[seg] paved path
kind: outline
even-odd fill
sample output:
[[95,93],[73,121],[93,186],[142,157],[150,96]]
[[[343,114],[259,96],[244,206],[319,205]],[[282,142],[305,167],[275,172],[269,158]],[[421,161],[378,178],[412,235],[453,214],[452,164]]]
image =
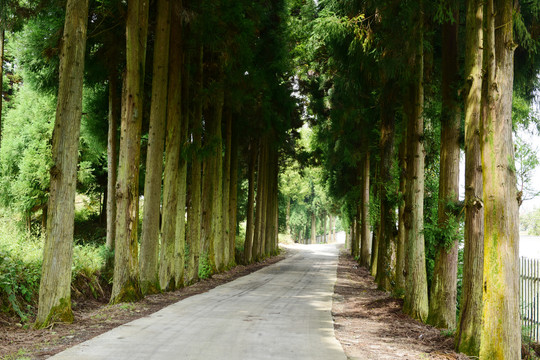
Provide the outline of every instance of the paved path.
[[300,250],[292,257],[204,293],[183,300],[151,315],[121,326],[56,355],[52,359],[92,360],[97,359],[133,360],[144,359],[251,360],[267,359],[345,360],[345,355],[339,342],[335,339],[331,314],[333,289],[336,279],[337,251],[334,245],[294,246]]

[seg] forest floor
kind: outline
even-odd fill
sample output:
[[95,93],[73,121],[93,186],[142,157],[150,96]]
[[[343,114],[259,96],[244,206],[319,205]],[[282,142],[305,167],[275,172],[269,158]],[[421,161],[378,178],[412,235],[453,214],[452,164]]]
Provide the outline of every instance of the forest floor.
[[[440,330],[411,319],[402,313],[402,301],[391,298],[388,293],[377,290],[374,281],[366,269],[359,267],[352,257],[342,252],[340,256],[332,312],[336,337],[341,343],[349,359],[468,359],[466,356],[453,352],[453,337],[444,336]],[[13,319],[0,317],[0,359],[45,359],[65,349],[87,340],[118,326],[153,313],[166,306],[193,295],[205,292],[213,288],[277,262],[294,253],[298,250],[286,250],[283,254],[260,263],[247,266],[239,266],[223,274],[215,275],[211,278],[174,292],[148,296],[140,302],[131,304],[107,305],[105,296],[99,301],[92,299],[80,299],[74,303],[73,309],[75,317],[74,324],[55,324],[47,329],[39,330],[25,327]]]
[[412,319],[402,312],[403,301],[391,297],[389,293],[378,290],[373,278],[365,268],[359,266],[357,262],[349,255],[341,252],[338,267],[338,279],[335,286],[332,312],[334,320],[335,335],[342,345],[349,359],[367,360],[414,359],[469,359],[466,355],[454,353],[454,341],[453,336],[444,336],[441,330]]

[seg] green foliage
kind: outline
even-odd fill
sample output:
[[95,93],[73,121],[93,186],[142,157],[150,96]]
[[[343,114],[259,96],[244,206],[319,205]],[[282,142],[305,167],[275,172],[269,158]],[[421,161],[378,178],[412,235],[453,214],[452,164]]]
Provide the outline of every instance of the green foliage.
[[9,109],[3,121],[3,127],[2,145],[0,149],[0,200],[3,205],[27,216],[35,209],[46,203],[48,196],[48,191],[50,178],[49,171],[52,162],[51,157],[51,140],[55,114],[56,101],[54,96],[39,93],[27,86],[23,86],[21,90],[15,99],[13,107]]
[[[16,315],[24,322],[32,317],[37,305],[43,248],[43,238],[39,235],[26,233],[12,220],[10,215],[3,212],[0,216],[0,311]],[[105,255],[104,246],[99,247],[92,245],[75,245],[73,251],[72,278],[74,283],[80,276],[84,277],[86,283],[94,284],[99,281],[101,270],[105,261]]]
[[213,271],[211,266],[209,256],[207,252],[201,254],[199,258],[199,268],[198,273],[199,279],[203,280],[209,278],[213,275]]
[[520,226],[521,230],[527,232],[527,234],[536,236],[540,236],[540,209],[536,209],[520,217]]

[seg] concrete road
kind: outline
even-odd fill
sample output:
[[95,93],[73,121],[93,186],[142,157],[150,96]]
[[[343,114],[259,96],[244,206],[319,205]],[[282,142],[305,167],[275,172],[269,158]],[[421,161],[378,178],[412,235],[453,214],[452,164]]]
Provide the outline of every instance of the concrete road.
[[336,280],[337,252],[335,245],[295,245],[296,254],[280,262],[202,294],[193,296],[163,309],[148,317],[142,318],[114,329],[52,357],[56,360],[67,359],[79,360],[110,359],[121,360],[148,359],[249,360],[270,359],[345,360],[346,356],[334,335],[331,312],[333,289]]

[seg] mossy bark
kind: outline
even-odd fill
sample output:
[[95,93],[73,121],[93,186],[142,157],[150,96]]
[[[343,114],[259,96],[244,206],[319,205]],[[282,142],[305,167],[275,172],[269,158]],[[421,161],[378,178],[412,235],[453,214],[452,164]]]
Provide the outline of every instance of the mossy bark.
[[107,151],[107,200],[106,211],[107,215],[106,246],[109,250],[114,250],[114,240],[116,229],[116,189],[118,158],[118,128],[121,104],[121,98],[118,93],[117,74],[114,72],[109,75],[109,117],[108,128]]
[[117,205],[114,279],[111,297],[111,303],[133,301],[142,298],[139,282],[138,233],[139,197],[139,179],[140,145],[143,110],[143,83],[146,58],[146,50],[148,19],[148,2],[141,0],[129,0],[126,24],[126,79],[121,124],[121,133],[117,190]]
[[379,244],[377,270],[377,279],[378,288],[388,291],[392,289],[392,284],[395,283],[396,253],[395,234],[395,208],[391,202],[388,184],[392,183],[392,170],[394,155],[395,121],[395,109],[394,111],[395,98],[394,89],[396,85],[395,83],[388,81],[383,88],[380,117],[381,119],[381,131],[379,144],[380,158],[380,183],[379,187],[380,205],[380,211]]
[[230,223],[229,219],[230,215],[231,170],[232,142],[232,112],[228,108],[225,112],[225,156],[223,160],[223,180],[222,184],[223,188],[222,205],[223,219],[222,223],[223,241],[223,267],[225,268],[229,266],[230,260],[230,253],[229,249],[230,245]]
[[0,143],[1,145],[2,133],[2,117],[3,95],[3,69],[4,58],[5,36],[5,32],[3,28],[2,20],[0,20]]
[[360,230],[359,232],[361,244],[360,249],[360,265],[367,267],[369,266],[370,258],[370,221],[369,217],[370,173],[370,155],[368,142],[366,140],[365,145],[365,150],[364,158],[362,162],[362,184],[361,215]]
[[414,318],[426,322],[428,314],[428,295],[423,226],[424,175],[423,118],[424,99],[423,82],[424,69],[423,64],[423,25],[422,2],[420,2],[418,10],[414,14],[411,23],[413,28],[409,44],[414,75],[412,80],[407,89],[408,95],[407,130],[407,172],[405,217],[406,239],[406,282],[403,312]]
[[78,151],[82,105],[83,80],[88,10],[88,1],[67,0],[66,13],[60,58],[59,85],[56,114],[52,142],[52,157],[53,165],[50,170],[50,194],[48,204],[47,229],[44,246],[42,270],[39,292],[38,312],[35,327],[46,327],[53,322],[73,322],[71,306],[71,280],[72,252],[77,174]]
[[484,229],[483,309],[480,352],[480,359],[504,359],[509,360],[521,358],[521,328],[519,308],[519,229],[517,189],[514,162],[514,147],[512,139],[512,99],[515,43],[513,37],[513,2],[501,0],[488,0],[485,13],[486,25],[484,46],[485,68],[487,87],[487,114],[482,118],[481,131],[481,143],[483,178]]
[[[400,297],[404,294],[405,288],[405,274],[406,268],[405,264],[406,242],[406,234],[404,217],[405,209],[405,199],[401,198],[399,201],[398,212],[398,228],[396,250],[396,277],[394,290],[394,294]],[[406,190],[406,150],[407,146],[406,135],[406,127],[402,130],[401,141],[398,154],[400,172],[399,189],[399,193],[403,195]]]
[[195,73],[193,89],[193,116],[190,117],[192,142],[191,161],[191,167],[189,187],[190,198],[187,211],[187,240],[189,244],[190,253],[186,278],[188,284],[195,283],[198,279],[198,273],[199,261],[202,237],[201,238],[202,215],[202,181],[200,152],[201,148],[202,124],[202,90],[203,68],[202,64],[203,56],[203,50],[201,46],[195,53],[194,59]]
[[247,264],[251,263],[253,256],[253,251],[254,219],[254,210],[255,188],[255,172],[258,149],[253,138],[250,142],[248,150],[249,155],[248,174],[248,191],[246,223],[246,235],[244,245],[244,262]]
[[470,356],[479,356],[481,334],[483,267],[483,242],[484,212],[482,198],[483,187],[482,180],[480,141],[480,125],[482,89],[483,37],[483,2],[479,0],[470,0],[467,4],[466,37],[465,70],[464,75],[466,79],[465,98],[465,210],[464,255],[462,293],[459,320],[457,326],[455,342],[457,350]]
[[159,255],[159,285],[162,290],[171,291],[177,288],[179,281],[177,267],[177,251],[176,246],[179,236],[177,232],[177,215],[182,194],[180,187],[180,157],[182,137],[182,127],[185,120],[182,116],[182,110],[181,106],[183,97],[182,90],[182,81],[183,75],[181,70],[182,64],[182,30],[180,14],[181,10],[180,3],[171,4],[171,34],[166,48],[169,53],[168,58],[168,75],[166,123],[167,130],[165,140],[165,161],[163,179],[163,198],[161,230],[161,249]]
[[229,267],[236,265],[235,255],[236,255],[235,249],[236,241],[237,218],[238,198],[238,170],[239,156],[238,152],[239,142],[239,135],[236,121],[232,120],[232,142],[231,147],[230,186],[229,216]]
[[161,208],[163,159],[165,129],[167,122],[167,114],[169,62],[169,45],[171,22],[170,2],[166,0],[158,0],[157,5],[157,19],[154,52],[152,86],[148,143],[144,192],[144,207],[140,252],[140,269],[141,289],[144,295],[161,291],[158,276],[159,240],[159,229]]
[[453,228],[447,225],[454,217],[451,205],[458,203],[459,185],[459,161],[460,151],[459,142],[461,111],[459,101],[458,89],[461,82],[459,74],[458,41],[459,5],[458,0],[452,0],[449,4],[453,19],[445,22],[442,27],[442,86],[441,136],[440,159],[438,221],[439,228],[443,229],[444,235],[437,239],[434,270],[431,286],[428,323],[440,328],[456,329],[457,280],[458,248],[459,229],[457,225]]

